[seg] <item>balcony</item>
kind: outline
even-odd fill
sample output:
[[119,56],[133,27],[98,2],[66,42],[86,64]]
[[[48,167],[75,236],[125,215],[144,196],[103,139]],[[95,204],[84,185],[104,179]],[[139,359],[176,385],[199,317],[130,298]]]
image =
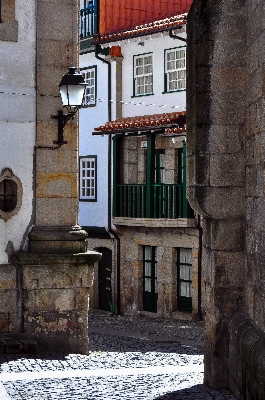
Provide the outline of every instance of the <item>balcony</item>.
[[113,216],[116,217],[143,218],[165,218],[169,219],[188,218],[193,218],[194,214],[186,198],[186,192],[183,184],[153,184],[149,186],[145,184],[118,184],[116,187],[116,192],[114,189],[114,197],[113,201],[114,205]]
[[90,0],[89,2],[85,1],[85,7],[82,9],[80,9],[80,39],[85,39],[90,37],[97,33],[98,33],[97,20],[97,0]]

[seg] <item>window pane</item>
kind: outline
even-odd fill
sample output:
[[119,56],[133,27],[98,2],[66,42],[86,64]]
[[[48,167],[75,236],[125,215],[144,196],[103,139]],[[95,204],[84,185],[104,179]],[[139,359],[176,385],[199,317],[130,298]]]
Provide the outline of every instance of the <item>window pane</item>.
[[192,268],[191,266],[185,265],[180,265],[180,279],[187,280],[191,280]]
[[145,260],[151,261],[152,257],[152,247],[150,246],[145,246]]
[[152,273],[151,270],[151,262],[147,262],[146,260],[145,265],[145,276],[149,276],[150,277]]
[[145,278],[145,291],[150,292],[151,292],[151,278]]
[[185,297],[192,297],[191,283],[185,282],[181,282],[180,289],[180,296]]
[[179,252],[180,262],[180,263],[185,264],[192,264],[192,249],[188,248],[180,248]]

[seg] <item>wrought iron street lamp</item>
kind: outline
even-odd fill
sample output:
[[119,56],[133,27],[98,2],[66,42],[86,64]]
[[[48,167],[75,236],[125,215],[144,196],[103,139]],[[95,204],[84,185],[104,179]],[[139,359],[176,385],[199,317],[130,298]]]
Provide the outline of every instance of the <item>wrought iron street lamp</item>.
[[58,119],[58,139],[52,143],[60,145],[68,143],[64,139],[64,132],[63,134],[64,127],[69,120],[74,117],[74,116],[82,104],[84,92],[86,84],[82,75],[77,73],[75,67],[69,67],[69,72],[63,76],[59,85],[58,84],[59,88],[63,105],[67,109],[68,113],[64,114],[62,110],[58,110],[58,115],[51,115],[52,118]]

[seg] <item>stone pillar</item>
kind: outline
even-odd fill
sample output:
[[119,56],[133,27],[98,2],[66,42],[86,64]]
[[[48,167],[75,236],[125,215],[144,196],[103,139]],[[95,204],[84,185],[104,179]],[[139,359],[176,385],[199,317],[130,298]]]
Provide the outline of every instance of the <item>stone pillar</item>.
[[245,82],[246,13],[245,2],[222,0],[209,1],[195,0],[188,17],[187,114],[188,197],[193,209],[204,217],[203,235],[203,258],[205,274],[206,302],[205,383],[214,388],[228,387],[229,377],[228,355],[229,351],[229,324],[233,316],[238,310],[242,310],[243,296],[243,280],[245,256],[245,242],[244,238],[245,222],[245,169],[244,165],[245,125]]
[[48,254],[42,255],[24,254],[16,254],[15,259],[22,265],[23,277],[22,289],[23,291],[23,304],[24,332],[26,336],[37,341],[38,345],[45,350],[54,351],[88,354],[88,326],[89,292],[93,278],[93,265],[99,258],[99,254],[94,252],[88,252],[83,254],[70,255],[64,254]]
[[36,121],[35,172],[35,205],[34,226],[29,235],[28,254],[17,253],[13,258],[13,264],[18,265],[22,275],[22,298],[23,302],[22,321],[24,333],[29,337],[35,339],[40,347],[51,350],[83,353],[88,354],[88,326],[89,292],[93,277],[93,264],[100,259],[100,254],[95,252],[87,252],[86,234],[77,224],[78,184],[78,131],[77,116],[64,127],[64,139],[66,143],[61,146],[54,143],[58,138],[58,120],[51,117],[57,115],[62,106],[58,85],[63,75],[67,73],[69,65],[78,67],[78,21],[79,9],[77,0],[58,0],[54,2],[43,0],[37,0],[36,19],[37,39],[36,92],[37,96]]

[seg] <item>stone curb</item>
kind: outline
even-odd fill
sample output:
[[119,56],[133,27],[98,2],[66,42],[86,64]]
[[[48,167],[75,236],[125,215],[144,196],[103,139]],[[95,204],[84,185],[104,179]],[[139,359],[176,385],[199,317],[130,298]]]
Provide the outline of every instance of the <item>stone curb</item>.
[[108,330],[106,333],[106,330],[102,328],[91,328],[93,329],[89,329],[89,333],[92,334],[97,334],[106,335],[114,337],[116,336],[121,337],[133,338],[142,340],[158,342],[165,343],[174,343],[191,345],[198,346],[202,346],[204,345],[204,341],[198,341],[187,339],[176,338],[161,336],[153,335],[151,334],[147,336],[143,334],[135,334],[127,331],[119,330],[112,331]]

